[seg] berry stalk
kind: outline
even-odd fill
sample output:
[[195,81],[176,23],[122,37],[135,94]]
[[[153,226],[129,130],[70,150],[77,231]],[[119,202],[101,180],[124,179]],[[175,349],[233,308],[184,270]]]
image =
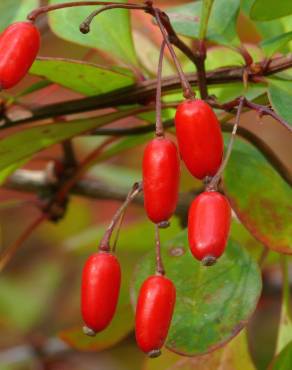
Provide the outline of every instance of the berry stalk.
[[110,240],[113,232],[121,217],[129,205],[133,200],[142,190],[142,184],[138,182],[133,185],[133,186],[128,195],[125,201],[122,205],[117,211],[114,215],[101,241],[99,246],[99,250],[102,251],[106,252],[110,252]]

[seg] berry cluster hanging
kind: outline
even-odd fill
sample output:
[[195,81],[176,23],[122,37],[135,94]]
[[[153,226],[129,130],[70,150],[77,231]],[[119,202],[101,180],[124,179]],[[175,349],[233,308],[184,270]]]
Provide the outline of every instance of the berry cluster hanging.
[[[154,17],[163,37],[158,64],[156,104],[156,123],[155,136],[145,147],[142,164],[143,179],[141,183],[134,184],[125,201],[114,216],[99,245],[99,250],[88,258],[83,269],[81,289],[81,313],[85,324],[84,332],[92,337],[109,326],[115,313],[118,301],[121,282],[121,267],[111,245],[111,236],[119,224],[129,204],[140,192],[144,191],[144,205],[147,216],[155,225],[156,271],[144,281],[139,292],[136,309],[136,338],[139,348],[151,357],[158,357],[166,339],[175,307],[176,291],[174,283],[166,277],[161,252],[159,230],[169,226],[169,221],[176,209],[179,193],[180,171],[180,157],[190,173],[205,184],[205,190],[193,200],[188,213],[188,237],[191,254],[205,266],[212,266],[224,252],[227,242],[231,220],[231,208],[227,198],[217,190],[221,176],[229,158],[241,111],[245,100],[240,98],[232,108],[238,106],[235,128],[224,160],[223,161],[224,144],[219,122],[211,106],[203,100],[196,98],[176,56],[170,41],[169,32],[164,23],[165,13],[153,7],[153,1],[145,1],[144,5],[112,3],[108,5],[93,1],[91,5],[106,5],[92,13],[80,27],[81,32],[85,33],[89,32],[92,19],[101,12],[112,8],[142,9]],[[40,46],[40,33],[33,23],[37,16],[48,11],[70,6],[79,6],[83,4],[66,3],[38,9],[29,16],[30,22],[20,22],[10,25],[0,36],[0,89],[7,89],[13,87],[24,77],[34,61]],[[167,46],[179,75],[185,100],[176,108],[175,125],[178,150],[174,141],[165,136],[161,116],[162,72],[164,55]]]
[[[223,141],[219,123],[216,116],[210,106],[202,100],[196,99],[170,43],[158,9],[153,8],[153,13],[163,36],[159,60],[157,79],[156,112],[156,127],[155,138],[147,144],[144,152],[142,169],[143,175],[142,184],[134,184],[125,202],[115,215],[99,246],[99,251],[88,258],[83,269],[81,291],[81,312],[85,325],[84,330],[85,334],[92,336],[108,327],[115,313],[118,301],[121,282],[121,270],[119,262],[110,246],[111,235],[131,201],[143,189],[145,210],[149,219],[156,225],[156,272],[142,284],[138,298],[136,310],[136,338],[139,348],[151,357],[157,357],[166,339],[171,322],[175,305],[176,290],[172,281],[166,277],[161,254],[159,228],[169,227],[169,220],[175,211],[178,199],[180,175],[180,156],[192,175],[208,184],[206,191],[195,199],[190,208],[188,225],[189,241],[192,254],[205,265],[214,264],[224,251],[229,231],[231,210],[227,199],[217,191],[217,183],[210,187],[211,180],[217,173],[221,164],[223,155]],[[40,47],[40,34],[33,22],[19,22],[9,26],[0,36],[0,85],[2,90],[13,87],[25,76],[35,59]],[[166,45],[171,54],[181,80],[183,92],[186,100],[178,106],[175,117],[175,124],[179,151],[173,141],[165,137],[161,116],[161,86],[163,59]],[[89,24],[100,11],[93,13],[81,27],[83,33],[89,32]]]

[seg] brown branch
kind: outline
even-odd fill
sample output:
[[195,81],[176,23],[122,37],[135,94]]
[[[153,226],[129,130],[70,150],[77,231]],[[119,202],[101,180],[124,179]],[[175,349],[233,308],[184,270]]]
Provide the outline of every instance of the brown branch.
[[[157,81],[156,79],[145,81],[138,85],[134,85],[96,96],[89,97],[48,105],[32,110],[32,116],[24,119],[12,121],[4,117],[5,123],[0,127],[2,129],[17,125],[30,123],[38,120],[51,118],[78,113],[89,112],[94,110],[133,104],[148,104],[148,102],[155,99]],[[223,68],[208,72],[206,75],[207,82],[209,85],[238,82],[242,82],[243,75],[245,67],[235,67],[233,68]],[[263,70],[261,62],[257,64],[258,72],[248,71],[248,77],[249,81],[254,81],[259,76],[265,76],[279,72],[292,67],[292,55],[284,57],[276,58],[271,60],[267,68]],[[180,85],[180,79],[176,76],[171,76],[162,79],[162,89],[164,93],[173,90],[179,89]],[[190,83],[197,86],[198,80],[197,74],[186,74]]]
[[70,139],[63,142],[62,141],[62,146],[64,158],[64,160],[63,160],[65,168],[73,169],[74,168],[78,165],[75,154],[72,141]]
[[[120,188],[115,185],[110,185],[94,179],[81,179],[70,190],[71,194],[88,198],[104,200],[114,200],[123,202],[128,194],[128,189]],[[21,192],[36,193],[41,193],[46,191],[50,185],[46,180],[45,176],[41,177],[34,177],[34,171],[21,169],[16,171],[5,183],[4,188]],[[180,194],[180,196],[176,211],[176,214],[180,216],[185,216],[187,213],[188,207],[197,192]],[[132,202],[139,205],[143,205],[143,196],[139,195]]]
[[[280,159],[273,150],[261,137],[256,135],[251,131],[243,127],[239,126],[238,129],[237,134],[248,141],[256,147],[264,156],[267,160],[285,181],[292,186],[292,174],[288,167]],[[223,132],[232,132],[233,128],[231,124],[227,123],[222,123],[221,125]]]
[[[248,141],[253,145],[264,155],[267,160],[282,177],[286,182],[292,185],[292,176],[291,172],[287,166],[282,162],[273,150],[266,142],[252,132],[247,129],[243,127],[239,126],[237,132],[237,134]],[[121,136],[140,135],[155,131],[155,124],[150,124],[148,125],[137,126],[130,128],[101,128],[96,130],[93,134],[99,136],[107,135],[116,136]],[[225,123],[221,123],[221,127],[224,132],[232,132],[233,126],[229,123]],[[168,120],[163,123],[163,128],[170,128],[174,126],[173,120]]]
[[276,120],[286,129],[291,132],[292,132],[292,126],[281,117],[274,111],[268,107],[266,106],[257,104],[250,101],[244,97],[239,97],[229,102],[222,104],[216,102],[216,100],[210,100],[210,105],[215,108],[220,109],[222,109],[228,112],[233,112],[234,108],[238,106],[242,103],[244,108],[245,107],[250,108],[258,113],[260,117],[266,115],[270,116]]

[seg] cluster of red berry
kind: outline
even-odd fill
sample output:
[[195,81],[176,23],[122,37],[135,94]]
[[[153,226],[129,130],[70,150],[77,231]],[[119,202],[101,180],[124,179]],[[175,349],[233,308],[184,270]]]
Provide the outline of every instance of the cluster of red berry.
[[[217,172],[221,164],[223,155],[223,140],[218,120],[210,106],[202,100],[196,99],[190,99],[180,104],[177,110],[175,119],[177,138],[181,157],[189,171],[198,179],[212,178]],[[145,209],[149,218],[153,223],[164,226],[175,211],[178,196],[180,173],[180,163],[178,151],[174,142],[163,136],[158,136],[145,147],[143,162],[143,184]],[[121,275],[119,263],[115,256],[109,253],[100,252],[91,256],[87,261],[83,271],[82,286],[82,310],[83,318],[87,326],[87,334],[94,334],[105,328],[110,322],[114,314],[118,299]],[[193,255],[205,265],[211,265],[221,256],[225,248],[230,226],[231,210],[228,200],[221,194],[214,189],[209,189],[200,194],[193,202],[189,211],[188,231],[190,248]],[[173,282],[158,272],[143,283],[139,293],[136,310],[136,337],[138,345],[145,353],[152,357],[158,356],[166,338],[172,317],[175,303],[176,291]]]
[[[181,157],[188,169],[195,178],[207,180],[215,176],[221,164],[223,155],[223,141],[218,119],[208,104],[198,99],[188,99],[178,106],[175,119],[177,138]],[[180,161],[176,145],[161,133],[146,146],[143,159],[143,184],[145,209],[150,220],[163,228],[174,213],[177,204],[180,174]],[[87,334],[94,335],[107,327],[111,321],[115,312],[118,300],[121,278],[121,270],[117,258],[107,249],[91,255],[88,259],[83,270],[81,306]],[[193,255],[205,265],[211,265],[222,255],[226,244],[230,225],[231,209],[227,199],[215,189],[208,188],[194,200],[189,211],[188,231],[190,248]],[[150,276],[143,284],[139,294],[136,311],[136,336],[139,347],[152,358],[159,355],[167,335],[174,309],[176,292],[173,282],[164,276],[162,272],[157,271],[156,275]],[[35,59],[40,46],[40,35],[38,30],[31,22],[21,22],[10,25],[0,36],[0,87],[4,89],[13,87],[24,77]]]

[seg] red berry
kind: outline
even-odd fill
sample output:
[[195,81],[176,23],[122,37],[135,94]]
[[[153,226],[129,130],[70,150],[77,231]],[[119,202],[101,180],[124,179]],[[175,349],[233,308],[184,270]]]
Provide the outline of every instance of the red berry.
[[143,159],[143,178],[144,200],[144,205],[149,219],[155,223],[166,221],[173,215],[177,204],[180,173],[180,163],[178,153],[176,146],[171,140],[164,138],[156,138],[149,142],[145,149]]
[[231,219],[231,208],[227,199],[220,193],[213,191],[207,191],[200,194],[192,203],[189,211],[188,224],[188,234],[189,242],[192,254],[206,265],[210,265],[216,262],[216,259],[220,257],[224,251],[227,242]]
[[193,176],[199,179],[203,179],[207,176],[214,176],[219,168],[223,157],[223,139],[219,123],[216,116],[210,106],[202,100],[197,99],[195,100],[187,100],[180,104],[177,109],[175,119],[176,130],[179,148],[182,159]]
[[173,313],[175,303],[176,293],[175,287],[171,280],[163,276],[158,275],[154,276],[150,276],[143,284],[140,290],[136,310],[136,337],[137,343],[140,349],[151,357],[155,357],[160,355],[160,350],[164,343],[167,336]]
[[83,319],[88,328],[96,332],[101,331],[107,327],[113,318],[117,305],[120,287],[121,275],[120,264],[115,256],[106,252],[100,252],[92,255],[88,258],[83,269],[82,280],[81,307]]
[[9,26],[0,36],[0,89],[7,89],[16,85],[26,74],[36,58],[40,45],[40,35],[38,30],[31,22],[18,22]]

